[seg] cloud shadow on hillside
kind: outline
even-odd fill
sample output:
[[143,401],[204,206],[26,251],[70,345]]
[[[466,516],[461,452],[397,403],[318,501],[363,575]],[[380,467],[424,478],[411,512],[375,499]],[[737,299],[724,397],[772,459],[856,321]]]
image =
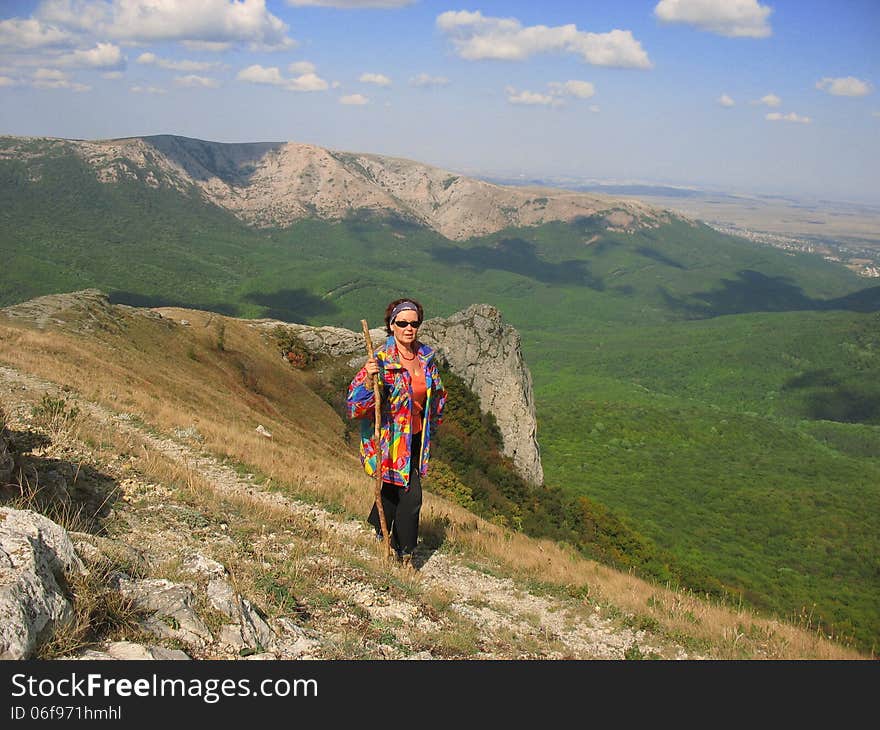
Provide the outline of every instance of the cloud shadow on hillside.
[[109,293],[108,298],[112,304],[120,304],[142,308],[148,308],[171,307],[207,311],[228,316],[238,316],[238,309],[235,305],[226,303],[214,303],[206,304],[202,302],[190,301],[159,295],[149,295],[136,292],[117,290]]
[[292,323],[307,323],[310,318],[320,316],[325,317],[339,312],[338,306],[332,302],[323,299],[304,289],[284,289],[270,293],[252,292],[245,295],[244,300],[262,306],[265,310],[262,316]]
[[864,423],[875,424],[880,423],[880,391],[865,384],[844,383],[829,368],[805,372],[790,379],[781,387],[785,391],[803,391],[805,414],[809,419],[853,423]]
[[453,246],[436,246],[429,252],[433,259],[442,263],[453,266],[467,266],[481,272],[489,269],[512,272],[545,283],[583,286],[599,291],[604,290],[605,286],[601,279],[590,272],[588,263],[581,260],[570,260],[552,264],[540,258],[533,243],[519,238],[505,238],[493,244],[464,248]]
[[641,247],[636,249],[636,253],[656,261],[662,264],[670,266],[684,271],[687,268],[679,262],[654,249],[647,247]]
[[880,311],[880,286],[870,287],[845,296],[826,300],[809,297],[790,278],[768,276],[753,270],[738,271],[736,280],[723,279],[720,288],[710,291],[698,292],[686,297],[676,297],[664,291],[663,295],[670,308],[696,318],[704,318],[725,315],[758,312],[815,311],[843,310],[864,313]]
[[278,150],[284,143],[261,142],[251,143],[218,143],[171,135],[155,135],[143,137],[145,141],[166,156],[180,164],[194,180],[207,181],[216,177],[231,185],[245,185],[249,184],[255,172],[259,169],[262,159],[271,152]]

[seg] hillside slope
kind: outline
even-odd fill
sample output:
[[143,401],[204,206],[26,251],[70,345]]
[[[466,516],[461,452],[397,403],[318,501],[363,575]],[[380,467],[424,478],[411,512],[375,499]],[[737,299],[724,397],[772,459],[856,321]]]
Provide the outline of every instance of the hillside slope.
[[[289,367],[265,333],[248,322],[192,310],[141,310],[71,297],[49,317],[0,321],[0,373],[4,426],[10,430],[22,470],[19,482],[4,490],[4,503],[40,509],[79,528],[74,539],[91,570],[91,582],[72,582],[81,622],[41,650],[44,657],[88,652],[182,652],[197,658],[283,657],[352,658],[641,658],[645,657],[858,658],[813,632],[716,605],[615,572],[547,542],[538,542],[486,522],[434,494],[427,495],[418,573],[408,574],[383,562],[362,521],[371,500],[371,488],[345,435],[345,424],[311,387],[310,373]],[[161,613],[153,599],[167,590],[191,593],[190,612]],[[259,617],[271,633],[245,632],[244,612],[261,631]],[[115,601],[111,584],[129,591],[130,603]],[[233,603],[241,615],[239,625],[228,621]]]

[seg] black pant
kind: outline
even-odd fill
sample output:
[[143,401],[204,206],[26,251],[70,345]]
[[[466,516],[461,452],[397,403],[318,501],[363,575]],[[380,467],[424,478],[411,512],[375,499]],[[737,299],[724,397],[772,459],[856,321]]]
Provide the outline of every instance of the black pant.
[[[408,489],[384,481],[381,492],[382,505],[387,526],[390,532],[392,548],[399,553],[410,554],[414,551],[417,543],[420,511],[422,503],[422,491],[419,472],[421,445],[421,433],[412,435],[411,450],[410,475]],[[367,520],[380,533],[381,527],[377,506],[374,504]]]

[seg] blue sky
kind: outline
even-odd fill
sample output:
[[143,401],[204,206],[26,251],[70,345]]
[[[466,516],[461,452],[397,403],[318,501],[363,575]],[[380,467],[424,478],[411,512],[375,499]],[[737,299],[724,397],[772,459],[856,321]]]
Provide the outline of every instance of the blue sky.
[[469,174],[552,176],[704,186],[728,190],[880,202],[880,0],[564,0],[543,2],[470,2],[419,0],[0,0],[0,133],[90,139],[166,133],[217,141],[300,141],[337,149],[402,156]]

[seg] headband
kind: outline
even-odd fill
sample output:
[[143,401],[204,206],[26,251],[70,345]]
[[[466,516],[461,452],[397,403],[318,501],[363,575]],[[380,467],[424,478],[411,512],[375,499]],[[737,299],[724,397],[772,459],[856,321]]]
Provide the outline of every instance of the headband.
[[392,311],[390,315],[390,321],[394,321],[396,317],[400,312],[408,310],[412,310],[418,312],[418,308],[413,302],[409,301],[404,301],[397,305]]

